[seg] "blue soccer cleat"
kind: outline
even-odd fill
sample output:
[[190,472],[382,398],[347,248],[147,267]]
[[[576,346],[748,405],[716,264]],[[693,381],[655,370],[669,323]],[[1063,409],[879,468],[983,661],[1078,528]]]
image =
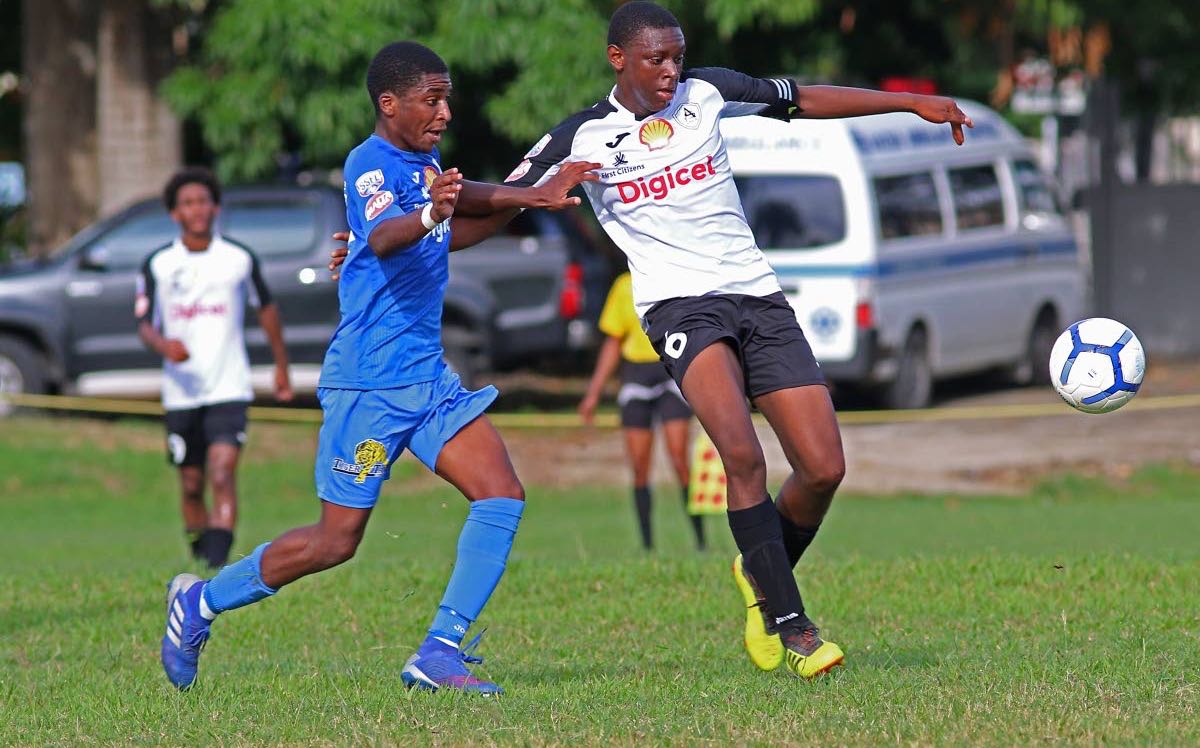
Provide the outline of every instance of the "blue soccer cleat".
[[503,689],[497,684],[479,679],[467,669],[466,664],[481,664],[484,659],[472,655],[482,636],[482,632],[460,651],[450,645],[432,637],[426,639],[416,654],[409,658],[401,674],[405,686],[409,688],[416,687],[432,691],[447,688],[487,696],[504,694]]
[[210,635],[211,622],[200,614],[200,599],[205,583],[199,576],[185,573],[175,576],[168,585],[166,632],[162,640],[161,651],[161,661],[167,677],[180,691],[189,689],[196,680],[199,657]]

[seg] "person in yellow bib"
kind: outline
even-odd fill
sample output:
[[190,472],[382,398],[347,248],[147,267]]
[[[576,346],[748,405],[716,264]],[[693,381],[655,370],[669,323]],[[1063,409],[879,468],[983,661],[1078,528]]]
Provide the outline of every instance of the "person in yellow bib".
[[[661,425],[671,462],[682,490],[684,509],[688,504],[689,464],[688,447],[691,410],[642,329],[634,308],[630,274],[626,272],[618,277],[612,285],[599,320],[599,329],[606,335],[587,392],[577,409],[586,424],[591,423],[605,383],[619,367],[621,385],[618,396],[625,445],[633,476],[635,505],[644,549],[652,549],[650,480],[654,438],[653,424],[657,420]],[[697,548],[702,550],[706,547],[702,516],[691,515]]]

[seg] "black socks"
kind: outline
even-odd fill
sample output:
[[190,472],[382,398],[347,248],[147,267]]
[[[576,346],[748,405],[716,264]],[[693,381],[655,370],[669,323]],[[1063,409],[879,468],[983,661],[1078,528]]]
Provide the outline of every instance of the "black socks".
[[208,528],[201,530],[188,530],[187,534],[192,555],[195,559],[206,562],[210,569],[218,569],[224,566],[228,560],[229,554],[234,538],[232,531],[219,528]]
[[652,547],[651,510],[651,493],[648,486],[634,487],[634,494],[635,506],[638,518],[643,547],[649,551]]
[[[651,521],[651,489],[647,486],[634,488],[634,500],[643,547],[648,551],[653,548]],[[697,549],[703,551],[706,547],[706,542],[702,515],[688,515],[695,536]],[[682,492],[682,498],[684,509],[686,513],[689,498],[688,489],[684,488]]]
[[[706,542],[702,515],[689,515],[695,537],[697,549],[701,551],[705,550],[706,546]],[[682,490],[682,497],[685,513],[687,512],[689,501],[689,489],[685,486]]]
[[804,613],[804,608],[783,541],[780,518],[773,503],[768,499],[749,508],[729,511],[727,517],[736,543],[743,556],[743,568],[748,572],[765,598],[774,627],[812,625]]
[[802,527],[794,523],[783,513],[782,509],[778,509],[783,543],[786,550],[790,565],[794,568],[813,540],[818,531],[820,526],[810,527]]

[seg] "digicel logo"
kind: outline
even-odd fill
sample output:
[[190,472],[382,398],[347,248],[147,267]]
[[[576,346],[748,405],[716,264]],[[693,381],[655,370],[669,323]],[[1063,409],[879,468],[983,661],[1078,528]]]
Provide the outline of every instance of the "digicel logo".
[[700,181],[716,174],[712,164],[712,156],[708,156],[705,160],[680,167],[668,166],[660,173],[648,178],[642,176],[635,181],[620,182],[616,185],[622,201],[627,204],[646,198],[662,200],[673,190],[680,186],[686,185],[694,181]]

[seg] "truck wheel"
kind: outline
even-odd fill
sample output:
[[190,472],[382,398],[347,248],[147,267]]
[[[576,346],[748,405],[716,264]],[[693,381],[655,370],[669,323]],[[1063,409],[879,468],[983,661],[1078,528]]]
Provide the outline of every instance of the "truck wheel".
[[[0,395],[21,393],[38,394],[45,392],[48,380],[47,368],[39,352],[22,339],[6,335],[0,335]],[[13,407],[0,401],[0,416],[9,414]]]
[[1020,385],[1047,385],[1051,382],[1048,365],[1050,354],[1059,332],[1054,312],[1048,308],[1041,311],[1030,332],[1024,357],[1013,368],[1011,377],[1014,383]]
[[885,407],[892,409],[912,409],[927,407],[931,400],[933,385],[932,371],[929,362],[927,336],[923,329],[915,328],[909,334],[900,356],[896,378],[882,390],[882,400]]

